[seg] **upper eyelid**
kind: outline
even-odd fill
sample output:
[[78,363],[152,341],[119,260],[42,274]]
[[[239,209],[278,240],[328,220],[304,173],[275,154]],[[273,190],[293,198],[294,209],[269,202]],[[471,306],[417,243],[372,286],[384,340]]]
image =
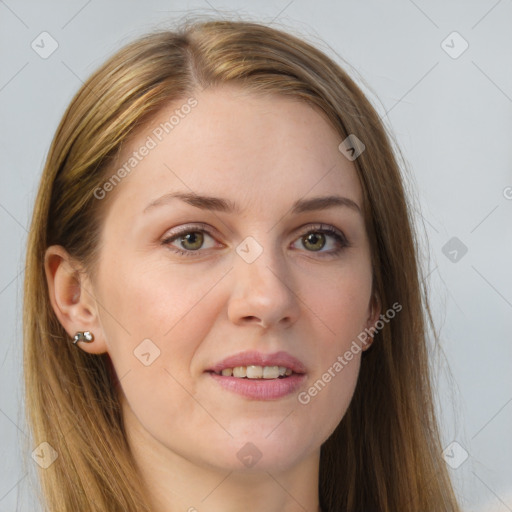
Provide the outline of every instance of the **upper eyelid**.
[[[217,231],[215,228],[203,223],[197,223],[195,224],[186,225],[177,232],[169,235],[164,235],[163,242],[175,241],[181,236],[185,234],[198,231],[200,232],[204,232],[209,236],[213,238]],[[294,233],[302,232],[303,235],[312,232],[326,230],[334,230],[343,240],[348,246],[349,242],[348,239],[343,231],[329,224],[320,222],[314,223],[307,223],[293,230]]]
[[213,228],[205,224],[192,224],[187,226],[187,225],[180,229],[175,233],[169,233],[164,235],[162,240],[167,241],[172,239],[176,239],[185,234],[196,232],[203,232],[212,238],[216,235],[217,231]]

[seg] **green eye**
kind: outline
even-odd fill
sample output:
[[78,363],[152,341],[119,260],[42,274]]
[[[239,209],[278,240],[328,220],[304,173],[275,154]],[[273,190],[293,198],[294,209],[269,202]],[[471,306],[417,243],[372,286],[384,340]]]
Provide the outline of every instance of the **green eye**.
[[309,233],[302,237],[302,239],[304,246],[312,251],[317,251],[322,249],[325,245],[326,239],[325,234],[317,232]]
[[192,232],[188,233],[181,237],[179,241],[184,249],[190,250],[194,251],[200,249],[204,242],[204,236],[202,232],[195,231],[197,232]]
[[[318,224],[310,227],[308,231],[299,238],[294,244],[300,243],[307,253],[318,253],[317,257],[334,257],[338,255],[345,249],[351,246],[344,234],[337,229],[328,225]],[[296,247],[298,250],[302,247]]]
[[[318,253],[318,257],[333,257],[338,255],[346,248],[351,246],[342,232],[328,225],[319,224],[311,226],[309,230],[296,240],[294,244],[300,243],[302,247],[295,247],[295,249],[306,249],[306,252],[313,253]],[[173,251],[181,255],[195,257],[201,256],[204,250],[210,249],[214,248],[215,244],[204,247],[208,237],[214,242],[214,239],[207,229],[201,225],[194,226],[190,226],[171,236],[163,240],[162,244],[169,246]]]
[[[162,244],[168,246],[172,251],[184,256],[199,256],[203,253],[202,249],[211,249],[215,247],[215,242],[213,237],[206,228],[206,225],[200,224],[186,227],[178,232],[162,240]],[[210,242],[207,241],[209,237]]]

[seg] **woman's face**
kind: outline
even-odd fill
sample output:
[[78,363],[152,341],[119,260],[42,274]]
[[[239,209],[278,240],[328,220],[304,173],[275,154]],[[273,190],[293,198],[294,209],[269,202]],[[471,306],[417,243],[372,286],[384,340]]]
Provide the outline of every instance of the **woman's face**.
[[[322,116],[306,104],[276,96],[259,96],[237,88],[225,87],[199,92],[191,108],[183,108],[186,99],[162,111],[124,147],[112,175],[126,163],[124,177],[107,193],[100,256],[92,293],[97,301],[101,327],[95,338],[103,341],[117,372],[127,430],[133,444],[160,457],[178,457],[201,465],[232,470],[287,469],[318,453],[320,447],[341,420],[352,398],[362,354],[352,348],[352,360],[344,358],[361,332],[370,325],[372,279],[369,246],[362,214],[362,193],[354,165],[337,150],[341,140]],[[321,201],[327,197],[344,199]]]

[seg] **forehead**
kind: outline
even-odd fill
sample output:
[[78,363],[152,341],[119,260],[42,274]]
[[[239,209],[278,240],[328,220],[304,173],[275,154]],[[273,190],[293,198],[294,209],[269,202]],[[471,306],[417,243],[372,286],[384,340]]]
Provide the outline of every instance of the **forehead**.
[[162,109],[134,135],[119,154],[114,171],[124,167],[126,176],[116,187],[116,202],[128,203],[139,210],[164,193],[176,191],[230,198],[238,204],[270,207],[277,203],[293,203],[300,197],[338,192],[342,193],[361,205],[362,192],[354,165],[337,150],[342,139],[323,115],[305,102],[275,94],[264,95],[232,86],[208,89],[174,102]]

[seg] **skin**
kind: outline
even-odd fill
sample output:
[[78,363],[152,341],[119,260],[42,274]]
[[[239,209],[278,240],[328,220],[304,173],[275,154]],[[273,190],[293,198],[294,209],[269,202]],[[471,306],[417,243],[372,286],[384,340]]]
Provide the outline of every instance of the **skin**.
[[[109,193],[103,221],[100,257],[94,281],[84,273],[78,283],[72,269],[77,267],[62,247],[51,246],[46,253],[46,269],[52,303],[59,320],[72,337],[76,331],[92,330],[95,341],[77,345],[91,354],[108,352],[120,381],[120,395],[129,441],[157,512],[194,511],[318,511],[318,480],[320,447],[340,422],[351,400],[359,372],[361,353],[357,354],[306,406],[298,402],[297,393],[306,390],[344,354],[358,334],[375,323],[380,312],[372,296],[372,275],[369,243],[362,214],[345,206],[291,215],[291,205],[299,199],[337,194],[351,199],[363,210],[362,191],[354,165],[337,150],[341,139],[322,115],[307,104],[275,95],[264,96],[227,86],[194,94],[199,104]],[[306,364],[306,383],[295,393],[277,400],[261,401],[239,396],[220,387],[204,370],[228,356],[248,349],[269,353],[285,350]],[[240,205],[241,214],[203,210],[176,199],[167,204],[143,209],[162,195],[176,190],[225,198]],[[197,256],[181,256],[170,248],[190,249],[201,243],[162,242],[178,229],[200,221],[212,228]],[[124,147],[117,164],[122,165],[145,141],[153,129],[168,118],[184,101],[167,106]],[[309,244],[301,239],[318,222],[342,231],[350,243],[337,254],[329,254],[338,244],[331,235]],[[252,236],[264,251],[249,265],[235,250],[247,236]],[[253,467],[246,467],[236,455],[247,442],[257,447],[262,457]],[[160,355],[147,367],[133,353],[145,338],[152,341],[144,351]]]

